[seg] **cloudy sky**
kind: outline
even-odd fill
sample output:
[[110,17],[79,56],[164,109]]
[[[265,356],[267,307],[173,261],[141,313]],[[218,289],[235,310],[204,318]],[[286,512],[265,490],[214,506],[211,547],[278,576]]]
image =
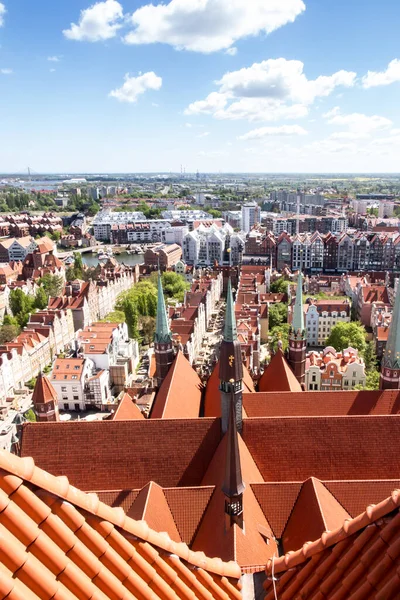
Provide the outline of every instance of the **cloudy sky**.
[[181,163],[187,171],[294,172],[400,172],[400,47],[398,42],[399,0],[238,0],[166,0],[149,5],[143,0],[109,0],[93,3],[89,0],[1,0],[0,5],[0,172],[20,171],[28,166],[38,172],[92,172],[179,171]]

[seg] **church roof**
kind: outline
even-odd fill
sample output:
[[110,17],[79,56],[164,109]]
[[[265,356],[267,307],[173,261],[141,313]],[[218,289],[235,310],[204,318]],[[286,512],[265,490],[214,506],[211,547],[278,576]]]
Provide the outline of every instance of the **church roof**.
[[231,279],[229,278],[228,282],[227,295],[227,299],[225,317],[224,333],[223,338],[225,341],[230,342],[237,340],[236,320],[235,316],[233,296],[232,292]]
[[[391,368],[400,368],[400,290],[397,288],[391,322],[389,328],[389,332],[382,362],[383,366]],[[385,291],[387,291],[385,287]]]
[[165,303],[164,295],[162,285],[161,275],[159,272],[157,287],[157,310],[156,319],[155,334],[154,338],[156,343],[167,343],[171,341],[171,334],[169,326],[167,313]]
[[32,401],[33,405],[44,404],[52,401],[57,402],[58,398],[57,394],[54,388],[47,377],[41,372],[40,372],[37,378],[35,385],[34,391],[32,397]]
[[138,419],[140,420],[145,418],[143,414],[139,408],[128,393],[124,393],[124,394],[114,414],[113,419],[114,421],[121,420],[134,420]]
[[295,551],[278,558],[268,561],[266,569],[267,578],[265,582],[266,600],[300,597],[305,600],[344,598],[358,598],[381,599],[397,598],[400,587],[400,555],[398,550],[400,534],[400,490],[395,490],[389,497],[376,505],[371,505],[354,519],[345,519],[342,525],[330,531],[326,531],[318,539],[309,541]]
[[164,379],[156,396],[151,415],[151,419],[158,418],[170,419],[187,418],[194,418],[199,417],[202,392],[202,385],[200,379],[182,352],[178,351],[173,363]]
[[301,386],[294,374],[280,349],[278,349],[269,363],[259,381],[259,390],[262,392],[282,392],[286,391],[297,392],[301,392]]
[[113,509],[103,503],[93,494],[88,495],[71,486],[65,477],[57,478],[38,468],[31,458],[21,459],[1,449],[0,454],[0,501],[1,505],[0,528],[1,541],[0,564],[0,597],[19,600],[91,598],[158,599],[206,597],[240,598],[239,584],[240,570],[235,562],[226,563],[189,550],[185,544],[175,542],[165,533],[158,533],[151,529],[144,520],[133,520],[120,509]]
[[302,272],[300,271],[298,275],[295,303],[294,305],[293,312],[292,326],[295,332],[300,331],[300,332],[304,331],[305,327],[304,322],[303,297],[303,281]]

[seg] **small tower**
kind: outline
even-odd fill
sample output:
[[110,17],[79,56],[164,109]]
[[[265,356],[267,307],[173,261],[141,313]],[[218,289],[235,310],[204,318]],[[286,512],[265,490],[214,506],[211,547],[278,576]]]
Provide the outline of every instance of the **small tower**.
[[400,288],[397,284],[397,288],[394,305],[391,323],[389,329],[388,339],[381,365],[380,386],[380,390],[391,389],[399,389],[400,385],[400,307]]
[[242,477],[239,448],[238,432],[237,432],[234,391],[232,391],[229,412],[229,420],[227,434],[226,460],[225,467],[225,475],[222,490],[225,496],[225,512],[227,519],[227,529],[235,523],[243,529],[243,494],[245,487]]
[[220,348],[220,365],[219,372],[221,399],[222,431],[224,433],[228,430],[229,412],[232,393],[236,415],[236,422],[239,433],[242,428],[242,389],[243,369],[240,343],[237,336],[237,333],[231,282],[230,278],[228,281],[227,300],[224,333]]
[[293,317],[289,335],[289,340],[288,361],[296,377],[300,384],[304,384],[305,378],[306,355],[307,337],[304,323],[303,300],[302,294],[303,292],[303,278],[300,270],[298,278],[295,302],[293,310]]
[[174,360],[175,356],[172,340],[172,335],[169,327],[167,314],[164,297],[161,280],[161,275],[159,271],[158,280],[158,296],[157,305],[156,326],[154,338],[154,344],[156,364],[156,374],[157,384],[159,387],[167,374]]
[[42,422],[59,421],[58,397],[54,388],[47,377],[40,372],[37,378],[32,398],[33,407],[37,417],[37,421]]

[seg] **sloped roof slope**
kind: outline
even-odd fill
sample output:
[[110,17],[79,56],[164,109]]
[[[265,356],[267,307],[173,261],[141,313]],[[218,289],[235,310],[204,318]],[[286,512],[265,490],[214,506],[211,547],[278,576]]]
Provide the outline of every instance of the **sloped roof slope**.
[[292,392],[301,391],[301,386],[295,376],[281,350],[278,349],[265,370],[259,381],[259,391],[264,392],[279,392],[290,391]]
[[191,552],[186,545],[172,541],[167,534],[159,534],[150,529],[145,521],[134,521],[120,509],[113,509],[99,501],[96,495],[88,495],[71,486],[65,477],[54,477],[38,468],[30,458],[22,459],[0,450],[0,592],[2,598],[21,600],[57,599],[62,600],[89,598],[104,600],[113,598],[134,599],[171,599],[201,597],[206,598],[215,597],[240,598],[239,584],[240,570],[235,563],[224,563],[219,559],[208,559],[204,554]]
[[167,375],[161,385],[156,397],[150,418],[176,419],[183,418],[194,418],[199,417],[202,392],[202,386],[201,381],[197,374],[181,351],[178,351],[173,363],[170,368]]
[[142,420],[145,418],[143,414],[128,393],[125,393],[122,398],[114,414],[113,419],[114,421],[129,420]]
[[[288,600],[300,597],[304,600],[311,600],[344,598],[348,600],[388,600],[398,598],[400,586],[400,554],[399,550],[400,528],[400,490],[395,490],[390,497],[376,505],[370,506],[356,518],[345,520],[342,526],[332,531],[325,531],[318,540],[305,543],[302,548],[276,559],[268,561],[266,569],[267,578],[265,582],[266,600]],[[276,592],[272,580],[272,572],[274,575]]]
[[[218,360],[207,382],[204,399],[204,417],[221,417],[221,393],[219,389],[220,384],[219,373],[220,364]],[[255,392],[253,381],[249,372],[245,365],[243,363],[243,392],[250,393]]]

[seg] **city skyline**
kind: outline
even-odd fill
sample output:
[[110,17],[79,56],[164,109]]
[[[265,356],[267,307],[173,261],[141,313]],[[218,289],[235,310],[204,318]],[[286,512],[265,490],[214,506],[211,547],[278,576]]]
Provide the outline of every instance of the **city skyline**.
[[393,0],[386,0],[378,6],[370,2],[336,2],[334,6],[320,6],[316,0],[289,0],[280,3],[256,1],[246,4],[224,0],[176,0],[153,6],[144,0],[106,1],[72,0],[52,12],[49,0],[41,0],[34,5],[24,0],[0,1],[0,78],[3,118],[0,172],[21,173],[30,164],[36,173],[88,173],[179,172],[181,164],[186,172],[265,173],[397,173],[400,144],[400,118],[398,106],[400,59],[396,43],[396,24],[400,9]]

